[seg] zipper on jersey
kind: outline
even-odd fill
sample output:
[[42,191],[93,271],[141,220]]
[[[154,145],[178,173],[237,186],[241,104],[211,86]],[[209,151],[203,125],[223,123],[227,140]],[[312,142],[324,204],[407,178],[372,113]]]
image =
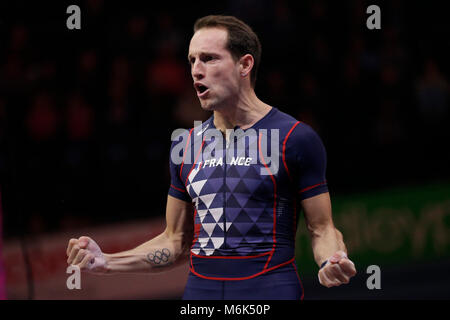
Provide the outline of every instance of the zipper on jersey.
[[227,160],[229,143],[228,142],[225,133],[225,149],[224,156],[223,185],[224,189],[223,190],[223,220],[224,240],[224,246],[225,250],[227,246],[226,243],[227,236],[226,238],[227,233],[226,226],[226,180]]

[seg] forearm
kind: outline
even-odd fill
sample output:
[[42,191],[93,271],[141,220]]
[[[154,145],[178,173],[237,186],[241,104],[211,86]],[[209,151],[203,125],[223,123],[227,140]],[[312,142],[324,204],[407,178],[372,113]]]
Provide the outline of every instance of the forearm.
[[317,229],[310,232],[311,236],[312,249],[314,254],[314,258],[319,267],[323,262],[324,262],[331,256],[338,251],[343,251],[347,254],[347,250],[343,240],[341,232],[332,226],[328,226],[321,229]]
[[163,233],[153,239],[142,244],[134,249],[122,252],[110,254],[104,254],[106,262],[107,274],[119,273],[155,273],[167,271],[185,261],[186,255],[182,240],[174,236],[169,236],[165,233]]

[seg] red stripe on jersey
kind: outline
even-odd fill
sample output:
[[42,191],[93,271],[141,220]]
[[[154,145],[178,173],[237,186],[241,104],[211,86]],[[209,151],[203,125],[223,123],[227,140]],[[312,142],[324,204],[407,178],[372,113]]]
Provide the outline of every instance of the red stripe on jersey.
[[283,165],[284,163],[285,168],[290,179],[291,179],[290,173],[285,159],[285,154],[286,144],[289,137],[292,132],[295,128],[300,122],[300,120],[293,125],[287,134],[283,142],[282,155]]

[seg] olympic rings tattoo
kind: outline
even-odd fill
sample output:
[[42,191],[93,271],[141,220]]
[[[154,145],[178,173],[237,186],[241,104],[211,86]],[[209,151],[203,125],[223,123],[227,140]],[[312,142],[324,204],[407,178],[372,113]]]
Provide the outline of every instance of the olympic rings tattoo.
[[165,249],[155,251],[154,253],[149,253],[147,256],[150,262],[154,263],[154,264],[158,265],[162,263],[167,263],[169,260],[170,255],[170,251],[166,248],[163,248]]

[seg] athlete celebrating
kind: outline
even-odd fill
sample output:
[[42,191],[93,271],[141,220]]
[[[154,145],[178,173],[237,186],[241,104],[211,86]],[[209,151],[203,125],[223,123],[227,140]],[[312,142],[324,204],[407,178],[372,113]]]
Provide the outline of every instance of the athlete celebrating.
[[356,273],[355,265],[348,258],[342,235],[334,226],[330,198],[325,177],[326,163],[325,149],[319,137],[312,128],[258,99],[254,90],[261,51],[259,39],[249,26],[232,16],[207,16],[196,21],[188,55],[194,86],[203,109],[214,112],[207,121],[183,134],[176,135],[172,144],[170,161],[171,183],[167,200],[165,232],[129,251],[111,254],[103,253],[95,241],[87,237],[70,240],[67,251],[68,264],[78,265],[81,270],[96,273],[133,272],[160,272],[189,261],[190,271],[183,299],[303,299],[303,290],[294,261],[297,207],[301,206],[311,238],[314,257],[319,269],[318,277],[321,284],[328,287],[346,284]]

